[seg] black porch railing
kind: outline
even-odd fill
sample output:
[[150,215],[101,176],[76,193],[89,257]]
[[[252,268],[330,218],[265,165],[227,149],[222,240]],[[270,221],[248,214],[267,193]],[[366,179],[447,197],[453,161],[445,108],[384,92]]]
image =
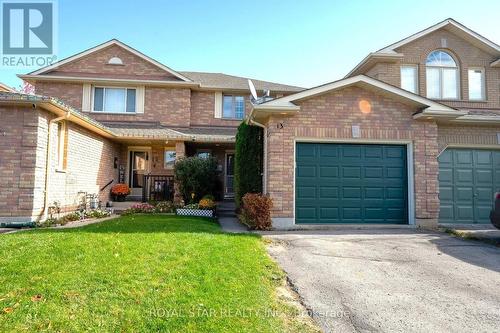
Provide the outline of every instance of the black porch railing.
[[158,201],[172,201],[174,196],[174,177],[165,175],[144,175],[142,202],[147,202],[151,200]]

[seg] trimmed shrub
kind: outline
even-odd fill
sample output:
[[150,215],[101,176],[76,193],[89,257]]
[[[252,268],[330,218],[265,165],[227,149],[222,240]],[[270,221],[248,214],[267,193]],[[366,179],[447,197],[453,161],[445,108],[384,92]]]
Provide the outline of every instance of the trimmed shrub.
[[261,230],[266,230],[270,229],[272,225],[271,220],[271,210],[273,203],[270,197],[252,193],[246,193],[242,199],[243,207],[240,219],[243,223],[254,229]]
[[186,157],[179,160],[175,163],[174,170],[175,180],[178,184],[181,193],[185,202],[189,203],[198,202],[203,196],[212,194],[215,188],[217,179],[217,162],[215,158]]
[[241,206],[243,196],[247,193],[262,193],[263,147],[263,132],[262,128],[248,125],[244,122],[239,125],[236,137],[235,152],[234,178],[235,196],[235,201],[238,208]]
[[138,213],[154,213],[155,211],[155,206],[152,205],[148,203],[143,203],[139,204],[136,204],[125,210],[122,214],[123,215],[128,215]]

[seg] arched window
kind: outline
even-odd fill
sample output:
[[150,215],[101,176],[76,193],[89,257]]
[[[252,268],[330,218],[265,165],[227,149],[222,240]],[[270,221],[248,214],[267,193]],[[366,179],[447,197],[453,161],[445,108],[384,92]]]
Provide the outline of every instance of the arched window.
[[434,99],[458,99],[458,92],[459,88],[458,81],[458,67],[452,56],[444,51],[438,50],[430,53],[426,60],[426,75],[427,97]]

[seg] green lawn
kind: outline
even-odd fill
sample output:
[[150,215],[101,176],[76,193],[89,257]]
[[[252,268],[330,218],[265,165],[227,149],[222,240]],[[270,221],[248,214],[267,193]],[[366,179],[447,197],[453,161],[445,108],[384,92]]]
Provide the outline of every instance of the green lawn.
[[218,224],[208,219],[183,217],[138,215],[124,217],[76,229],[54,230],[44,229],[0,235],[0,332],[39,331],[76,332],[84,331],[101,332],[148,332],[152,331],[175,332],[274,332],[311,330],[277,296],[276,289],[283,280],[282,273],[266,254],[261,238],[254,235],[235,235],[222,233]]

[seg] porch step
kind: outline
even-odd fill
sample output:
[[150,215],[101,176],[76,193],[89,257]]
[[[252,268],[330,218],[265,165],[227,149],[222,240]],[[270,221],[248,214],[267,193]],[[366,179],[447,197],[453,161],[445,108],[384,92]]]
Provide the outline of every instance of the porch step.
[[234,201],[230,200],[226,200],[226,201],[219,202],[217,205],[217,213],[219,217],[235,217],[237,216],[235,211],[236,207]]

